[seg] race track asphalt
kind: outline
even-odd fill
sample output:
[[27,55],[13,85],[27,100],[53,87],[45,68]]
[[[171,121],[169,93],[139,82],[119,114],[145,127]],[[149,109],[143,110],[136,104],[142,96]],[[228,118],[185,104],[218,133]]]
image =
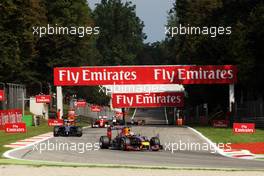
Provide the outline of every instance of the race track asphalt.
[[[98,141],[101,135],[105,135],[107,129],[90,128],[86,128],[82,137],[60,137],[52,138],[37,145],[9,153],[11,156],[24,159],[33,160],[53,161],[95,164],[139,165],[142,166],[156,166],[179,167],[211,168],[224,168],[247,169],[264,169],[264,162],[259,161],[227,158],[215,153],[213,149],[208,150],[206,141],[188,128],[183,127],[155,126],[140,126],[132,128],[135,133],[150,137],[155,136],[158,134],[164,147],[164,150],[158,152],[146,151],[137,152],[112,150],[104,149],[105,150],[98,149]],[[173,147],[175,151],[171,151]],[[65,145],[64,148],[61,146]],[[180,144],[182,148],[180,149]]]

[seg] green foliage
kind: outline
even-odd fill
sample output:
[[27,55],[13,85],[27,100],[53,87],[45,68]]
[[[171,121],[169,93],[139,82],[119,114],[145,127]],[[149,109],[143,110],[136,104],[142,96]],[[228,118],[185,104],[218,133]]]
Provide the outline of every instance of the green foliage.
[[28,83],[33,84],[37,82],[52,82],[53,67],[60,66],[72,66],[95,65],[100,58],[100,53],[96,50],[95,45],[96,38],[88,36],[81,38],[76,35],[46,35],[40,38],[39,36],[33,34],[33,27],[50,25],[53,26],[64,26],[68,27],[75,26],[94,26],[91,16],[91,12],[86,1],[85,0],[69,1],[60,0],[56,1],[36,0],[25,1],[19,0],[9,0],[0,4],[1,13],[0,26],[0,64],[0,77],[1,81],[8,82]]
[[[263,39],[264,23],[263,17],[264,2],[257,0],[210,0],[194,1],[176,0],[174,6],[170,11],[167,25],[172,27],[181,25],[186,26],[197,26],[201,27],[205,26],[210,27],[215,26],[232,27],[232,35],[220,35],[214,38],[204,35],[177,35],[173,37],[169,36],[166,39],[166,45],[171,55],[169,60],[172,64],[175,60],[177,64],[191,64],[206,65],[210,64],[217,65],[223,65],[230,64],[237,65],[239,70],[238,77],[239,81],[237,87],[250,94],[252,98],[264,93],[263,89],[260,88],[259,84],[264,81],[262,75],[264,75],[263,50]],[[215,97],[215,93],[217,89],[212,89],[207,86],[189,86],[188,88],[191,98],[192,92],[196,92],[196,89],[200,89],[210,95],[209,97]],[[200,95],[198,102],[201,103],[204,95]],[[222,94],[222,99],[226,98],[226,94]],[[215,99],[210,102],[215,104]],[[217,100],[221,101],[221,97]]]
[[108,106],[110,101],[110,97],[109,95],[105,95],[107,94],[101,90],[100,89],[99,87],[82,87],[78,89],[77,96],[82,97],[84,97],[87,101],[88,103],[95,104],[104,105]]
[[87,35],[82,38],[76,35],[47,35],[40,37],[37,35],[33,35],[33,27],[47,27],[47,24],[54,26],[77,27],[82,26],[84,27],[89,26],[94,27],[94,21],[92,18],[91,9],[89,8],[86,0],[67,1],[63,0],[54,1],[40,0],[30,0],[26,1],[20,0],[8,0],[0,3],[1,16],[0,17],[0,78],[1,82],[14,82],[26,84],[29,93],[32,94],[40,93],[39,87],[42,85],[44,88],[49,82],[52,86],[53,78],[53,68],[60,66],[89,66],[98,64],[102,57],[96,47],[96,37]]
[[102,0],[100,5],[98,4],[93,14],[95,20],[95,24],[101,28],[100,35],[97,41],[97,48],[100,52],[103,57],[100,63],[102,65],[129,65],[135,63],[135,59],[137,55],[143,46],[143,39],[145,39],[145,35],[142,31],[144,26],[143,22],[136,16],[135,9],[136,7],[129,1],[124,3],[120,0]]
[[138,65],[162,65],[171,64],[175,63],[171,61],[170,58],[171,55],[166,44],[167,44],[166,41],[162,41],[164,42],[157,42],[150,44],[148,43],[144,45],[144,47],[138,55],[136,59]]
[[[264,94],[264,90],[258,84],[264,82],[264,63],[263,59],[264,53],[263,45],[264,31],[264,2],[259,0],[203,0],[199,1],[187,0],[175,0],[174,6],[169,13],[167,26],[176,26],[180,24],[187,26],[232,26],[232,34],[228,36],[218,36],[214,38],[204,35],[178,35],[174,37],[168,37],[163,41],[144,45],[143,41],[146,37],[143,31],[144,23],[136,16],[135,7],[131,1],[111,0],[102,0],[93,13],[85,0],[59,0],[55,1],[41,0],[8,0],[0,2],[0,82],[13,82],[26,84],[29,89],[34,84],[45,84],[53,82],[53,67],[62,66],[91,66],[96,65],[165,64],[235,64],[239,67],[238,86],[254,95]],[[100,26],[100,32],[98,36],[86,36],[82,38],[74,35],[46,35],[42,37],[33,34],[32,26],[45,26],[49,24],[55,26]],[[104,103],[99,97],[97,88],[85,88],[80,90],[80,94],[89,100]],[[208,97],[212,97],[212,103],[219,96],[224,99],[226,95],[215,95],[216,88],[209,88],[205,86],[194,86],[189,90],[190,98],[194,89],[201,90],[207,93]],[[78,92],[78,90],[66,88],[67,92]],[[200,95],[198,102],[202,101],[204,95]]]
[[[78,66],[93,65],[97,64],[98,59],[100,56],[95,48],[95,38],[87,35],[81,38],[76,35],[47,35],[41,38],[37,44],[37,47],[39,51],[39,56],[37,57],[36,68],[42,73],[46,73],[40,75],[40,79],[52,82],[53,67],[64,66]],[[75,26],[73,27],[82,26],[94,26],[93,21],[91,17],[91,11],[88,6],[87,2],[83,0],[74,1],[74,3],[70,1],[59,0],[57,1],[46,1],[47,15],[47,23],[53,26],[63,26],[68,27]],[[46,25],[45,23],[41,25]]]
[[97,86],[84,86],[80,87],[76,86],[78,87],[64,87],[64,91],[66,95],[66,97],[69,96],[73,95],[77,95],[77,98],[81,98],[85,99],[88,103],[101,105],[105,105],[107,106],[109,105],[110,97],[108,94],[107,96],[105,92],[102,91],[105,90]]
[[[44,87],[44,93],[48,93],[46,88],[49,82],[52,86],[53,78],[53,68],[62,66],[65,67],[103,65],[135,64],[136,57],[143,47],[143,39],[146,37],[142,31],[144,26],[142,21],[136,16],[135,7],[131,2],[122,3],[121,0],[104,0],[98,5],[93,14],[86,0],[65,1],[65,0],[50,1],[46,0],[30,0],[26,1],[20,0],[8,0],[0,3],[1,16],[0,17],[0,78],[1,82],[14,82],[26,84],[28,92],[33,95],[40,92],[40,87]],[[100,27],[100,32],[99,37],[92,35],[85,35],[83,38],[76,35],[45,35],[41,37],[37,35],[33,35],[33,27],[47,27],[48,23],[51,26],[76,27],[83,26]],[[108,104],[109,98],[98,93],[98,87],[88,87],[84,88],[65,88],[65,94],[76,93],[93,103],[104,104]]]
[[33,25],[37,25],[45,20],[45,16],[42,15],[45,14],[45,9],[43,5],[40,1],[35,1],[31,0],[27,1],[19,0],[11,0],[7,1],[0,2],[1,17],[0,18],[0,79],[2,81],[10,82],[10,79],[12,82],[25,83],[35,81],[37,73],[30,69],[27,69],[35,62],[35,58],[37,54],[37,51],[35,47],[37,40],[33,35],[31,30]]

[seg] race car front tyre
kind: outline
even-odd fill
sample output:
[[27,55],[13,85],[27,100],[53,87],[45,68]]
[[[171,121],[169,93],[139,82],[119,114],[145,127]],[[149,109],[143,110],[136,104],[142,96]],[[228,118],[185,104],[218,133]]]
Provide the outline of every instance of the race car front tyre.
[[150,145],[160,145],[160,141],[158,137],[152,137],[150,141]]
[[99,144],[101,149],[108,149],[110,145],[110,140],[108,136],[101,136],[99,142]]
[[126,137],[124,137],[121,139],[120,148],[121,150],[126,151],[128,146],[130,145],[130,139]]
[[152,137],[150,140],[150,145],[152,150],[154,151],[158,151],[160,148],[160,139],[157,137]]

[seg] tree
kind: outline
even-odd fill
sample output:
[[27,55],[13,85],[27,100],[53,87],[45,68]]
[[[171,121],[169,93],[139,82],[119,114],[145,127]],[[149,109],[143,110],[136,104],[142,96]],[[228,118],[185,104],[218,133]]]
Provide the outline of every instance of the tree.
[[[47,27],[47,23],[51,26],[76,27],[94,27],[94,22],[92,18],[91,12],[86,0],[67,1],[63,0],[54,1],[40,0],[29,0],[25,1],[21,0],[11,0],[9,1],[4,1],[0,3],[1,16],[0,17],[0,80],[3,82],[21,83],[27,85],[27,93],[34,95],[43,91],[43,93],[48,93],[48,84],[52,86],[53,78],[53,68],[60,66],[75,66],[96,65],[100,59],[100,54],[96,48],[96,36],[85,35],[84,37],[80,37],[77,35],[46,35],[41,37],[33,34],[33,27]],[[66,93],[70,89],[65,89]]]
[[[196,64],[201,65],[212,64],[216,65],[231,64],[237,65],[239,70],[238,77],[239,81],[237,87],[247,93],[249,98],[253,99],[261,94],[263,95],[263,90],[260,90],[259,83],[264,81],[260,75],[264,74],[263,70],[264,66],[263,59],[263,31],[264,26],[263,21],[263,2],[258,0],[242,0],[238,1],[234,0],[214,0],[194,1],[176,0],[173,7],[170,12],[168,19],[168,26],[172,27],[181,25],[186,26],[217,26],[232,27],[232,35],[224,35],[213,38],[209,36],[199,35],[179,35],[172,37],[169,36],[165,39],[168,41],[166,45],[171,54],[170,58],[171,62],[175,61],[179,64]],[[215,92],[221,92],[217,86],[188,86],[189,94],[192,98],[192,92],[196,93],[198,88],[199,89],[207,94],[210,103],[214,103],[216,99],[222,101],[228,92],[215,94]],[[193,100],[192,102],[203,103],[205,95],[197,95],[197,100]]]
[[100,36],[98,37],[96,46],[102,56],[101,65],[118,65],[122,64],[127,65],[134,64],[136,56],[143,47],[143,40],[145,39],[145,35],[142,31],[144,26],[143,22],[136,16],[135,9],[136,7],[129,1],[124,3],[120,0],[103,0],[97,6],[93,13],[94,18],[96,26],[100,26]]
[[8,82],[26,83],[36,81],[36,72],[32,69],[32,65],[37,54],[37,51],[35,47],[37,40],[33,35],[31,30],[33,25],[37,25],[46,20],[45,13],[45,6],[41,1],[37,0],[22,1],[22,0],[13,0],[9,1],[4,1],[0,3],[1,16],[0,20],[0,77],[1,81]]
[[[95,37],[88,35],[84,35],[84,37],[80,37],[77,35],[68,35],[46,35],[39,39],[37,46],[39,53],[38,59],[36,63],[36,67],[40,75],[40,80],[45,80],[52,83],[52,76],[54,67],[65,66],[78,66],[93,65],[97,64],[98,59],[100,56],[95,47]],[[41,24],[44,26],[48,24],[54,27],[56,26],[71,27],[94,27],[94,23],[91,15],[91,11],[88,5],[86,0],[82,0],[72,1],[59,0],[57,1],[46,1],[47,13],[47,23]]]
[[170,54],[167,47],[166,42],[168,41],[164,41],[160,42],[151,43],[144,44],[144,47],[138,55],[136,59],[138,65],[162,65],[173,64],[175,63],[170,60]]

